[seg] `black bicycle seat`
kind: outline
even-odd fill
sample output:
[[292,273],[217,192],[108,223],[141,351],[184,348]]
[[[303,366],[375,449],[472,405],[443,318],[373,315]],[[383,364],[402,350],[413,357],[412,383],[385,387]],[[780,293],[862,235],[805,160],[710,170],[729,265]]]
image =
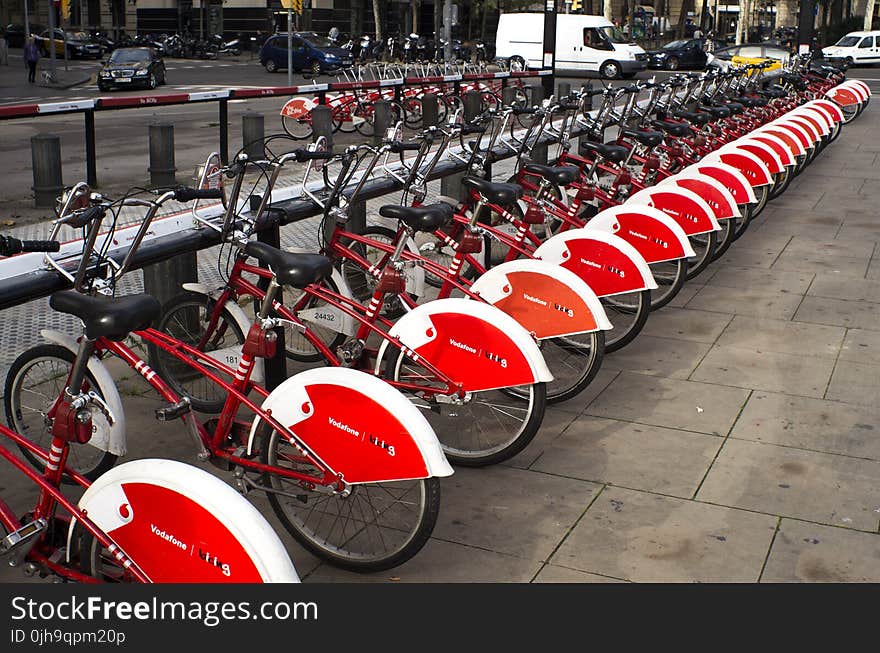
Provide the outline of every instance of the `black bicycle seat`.
[[73,290],[65,290],[53,294],[50,298],[50,305],[54,310],[81,318],[84,325],[86,337],[90,339],[106,338],[115,341],[122,341],[130,332],[147,328],[161,314],[161,304],[149,294],[140,294],[117,297],[83,295]]
[[639,143],[648,147],[655,147],[661,144],[664,137],[662,132],[651,130],[622,129],[620,133],[622,136],[631,138]]
[[454,209],[451,205],[444,203],[437,203],[420,207],[411,207],[395,205],[384,205],[379,210],[380,215],[399,220],[416,231],[430,233],[445,225],[453,217]]
[[580,177],[580,170],[574,166],[563,166],[557,167],[533,163],[529,163],[524,166],[525,171],[539,175],[551,183],[561,186],[567,186]]
[[581,155],[590,156],[591,153],[595,153],[608,161],[615,163],[620,163],[626,160],[630,151],[627,147],[610,144],[604,144],[592,141],[582,141],[579,146]]
[[691,135],[691,128],[688,124],[676,122],[669,122],[657,120],[654,120],[650,123],[670,135],[677,137],[686,137]]
[[702,126],[710,122],[713,118],[712,114],[702,112],[679,111],[675,113],[675,117],[684,119],[698,126]]
[[296,253],[288,252],[257,241],[249,241],[244,248],[245,253],[256,258],[270,267],[279,283],[301,289],[313,283],[317,283],[330,276],[332,272],[332,264],[328,258],[319,254]]
[[501,183],[494,183],[478,177],[472,176],[465,176],[462,180],[462,185],[466,187],[472,188],[482,194],[489,202],[503,206],[515,203],[523,195],[523,189],[519,186],[515,184]]
[[721,119],[730,117],[731,113],[730,109],[724,106],[701,106],[700,109],[709,112],[713,117]]

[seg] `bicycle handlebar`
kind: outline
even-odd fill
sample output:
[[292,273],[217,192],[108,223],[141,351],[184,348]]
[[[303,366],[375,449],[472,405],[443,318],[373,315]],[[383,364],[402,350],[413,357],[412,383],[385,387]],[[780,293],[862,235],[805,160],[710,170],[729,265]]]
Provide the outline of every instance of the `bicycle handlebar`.
[[60,242],[49,240],[23,240],[13,237],[0,235],[0,256],[10,256],[25,252],[57,252],[60,248]]
[[223,189],[219,188],[199,189],[181,186],[173,190],[174,195],[174,199],[180,202],[189,202],[198,199],[223,199]]

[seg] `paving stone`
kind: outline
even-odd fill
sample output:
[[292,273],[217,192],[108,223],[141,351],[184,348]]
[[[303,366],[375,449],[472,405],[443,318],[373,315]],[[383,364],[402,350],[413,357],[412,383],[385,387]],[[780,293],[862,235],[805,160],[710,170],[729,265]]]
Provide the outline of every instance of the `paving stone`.
[[[746,267],[769,268],[778,257],[784,248],[787,238],[780,239],[780,244],[776,245],[767,242],[756,244],[751,243],[740,246],[738,241],[726,252],[721,260],[715,263],[727,265]],[[752,239],[756,240],[761,238],[757,229]],[[740,240],[749,235],[748,231]]]
[[644,336],[655,336],[670,339],[675,339],[710,344],[714,342],[734,316],[729,314],[669,307],[665,307],[657,312],[652,312],[636,342]]
[[880,365],[880,331],[874,331],[855,329],[849,329],[847,333],[840,351],[839,359],[843,361],[848,361],[866,363]]
[[730,288],[707,285],[687,303],[687,308],[779,319],[791,319],[803,299],[801,295],[783,291],[766,291],[748,288]]
[[835,357],[840,349],[846,330],[842,327],[836,327],[737,315],[726,328],[717,341],[717,346],[727,346],[764,352],[768,351],[803,356],[812,356]]
[[758,268],[748,268],[724,265],[717,272],[706,284],[710,286],[719,286],[744,289],[753,288],[759,289],[764,292],[781,292],[800,295],[806,293],[814,278],[815,274],[773,269],[769,270]]
[[543,567],[533,582],[538,583],[624,583],[627,581],[596,574],[592,574],[568,568],[548,564]]
[[690,378],[695,381],[701,381],[738,387],[774,391],[782,391],[797,395],[823,397],[834,367],[834,360],[830,358],[809,357],[723,346],[715,346],[705,357]]
[[692,496],[713,460],[722,442],[717,436],[708,435],[647,425],[583,416],[550,445],[530,469],[557,475],[593,481],[688,498]]
[[796,321],[873,330],[880,330],[880,303],[859,302],[820,297],[813,297],[808,295],[804,299],[793,318]]
[[880,280],[880,256],[871,261],[871,263],[865,275],[867,279],[876,280]]
[[625,489],[609,487],[602,493],[551,559],[552,564],[639,582],[754,582],[758,577],[776,526],[776,517]]
[[863,239],[845,239],[840,237],[830,240],[817,239],[811,234],[799,234],[794,236],[786,247],[783,255],[795,252],[810,255],[835,256],[858,258],[870,258],[874,250],[874,243]]
[[[758,219],[765,219],[767,227],[771,224],[798,224],[798,232],[808,232],[812,234],[812,230],[802,225],[810,225],[819,227],[840,226],[843,221],[839,212],[831,211],[807,211],[800,209],[787,208],[783,206],[777,206],[774,200],[762,213]],[[821,196],[814,192],[812,196],[818,201]],[[805,192],[810,195],[809,189],[798,193]],[[751,225],[746,233],[750,233]]]
[[880,583],[880,534],[864,533],[806,522],[783,519],[769,555],[761,580],[763,582],[803,582],[816,583],[823,582],[846,583],[867,582]]
[[812,254],[800,251],[789,252],[785,250],[772,265],[772,269],[787,270],[810,273],[836,274],[848,277],[863,278],[866,272],[870,261],[870,257],[850,257],[831,254],[826,254],[819,252]]
[[[872,241],[876,243],[880,238],[880,225],[869,217],[865,218],[860,214],[853,214],[853,217],[845,219],[837,235],[840,238],[854,239],[861,238],[867,241]],[[871,203],[876,204],[876,199]],[[872,182],[876,184],[876,180]]]
[[816,276],[807,293],[808,296],[825,297],[839,300],[862,301],[880,303],[880,282],[874,280],[846,278],[824,274]]
[[734,438],[880,460],[880,408],[861,408],[834,401],[755,391],[750,397],[731,434]]
[[748,396],[749,390],[695,382],[660,378],[623,371],[586,410],[585,414],[718,435],[726,435]]
[[756,228],[755,237],[794,237],[808,231],[810,238],[819,241],[834,239],[840,232],[840,221],[824,223],[800,222],[770,216]]
[[476,469],[457,468],[455,475],[442,481],[443,508],[433,534],[437,538],[486,549],[531,560],[546,560],[568,530],[572,527],[601,488],[598,484],[505,467],[497,466],[492,468]]
[[387,582],[453,582],[457,583],[478,582],[505,582],[528,583],[537,574],[542,565],[541,561],[524,559],[432,538],[419,553],[402,565],[386,571],[370,574],[353,573],[323,564],[305,578],[305,582],[378,583]]
[[675,378],[687,378],[700,362],[710,348],[710,344],[667,338],[662,338],[641,334],[635,340],[619,351],[607,354],[603,361],[603,368],[634,371],[645,374]]
[[880,475],[880,462],[732,439],[727,439],[697,495],[697,499],[718,504],[856,529],[876,531],[880,518],[880,486],[876,483]]
[[[531,442],[517,455],[501,464],[522,469],[528,468],[542,453],[547,446],[557,438],[573,422],[579,419],[578,413],[564,410],[556,406],[551,406],[546,409],[540,429]],[[580,403],[580,410],[584,409],[585,405]]]
[[838,361],[826,393],[826,398],[839,401],[870,406],[880,406],[880,365],[848,361]]
[[705,272],[696,278],[687,282],[679,292],[667,305],[664,310],[668,308],[683,307],[690,301],[697,292],[703,288],[705,276],[709,272]]

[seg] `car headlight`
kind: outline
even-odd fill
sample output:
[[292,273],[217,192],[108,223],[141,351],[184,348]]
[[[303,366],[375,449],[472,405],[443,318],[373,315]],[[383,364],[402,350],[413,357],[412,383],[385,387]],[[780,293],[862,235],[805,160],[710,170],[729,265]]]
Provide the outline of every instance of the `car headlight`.
[[653,57],[654,56],[656,58],[665,58],[669,55],[667,53],[663,52],[659,53],[654,53]]
[[324,58],[328,61],[337,61],[338,59],[338,57],[336,55],[328,54]]
[[101,71],[100,76],[103,77],[110,77],[112,76],[110,71]]
[[139,70],[135,72],[135,75],[139,76],[143,76],[148,74],[148,70],[144,69],[143,70]]

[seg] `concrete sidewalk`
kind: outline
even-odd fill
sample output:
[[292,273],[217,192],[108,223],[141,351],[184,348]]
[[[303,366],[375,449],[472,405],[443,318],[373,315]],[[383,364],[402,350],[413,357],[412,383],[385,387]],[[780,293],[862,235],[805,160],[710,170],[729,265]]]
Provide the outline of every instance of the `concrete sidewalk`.
[[[485,469],[460,469],[442,483],[441,517],[430,541],[413,560],[389,572],[365,576],[342,572],[309,556],[283,531],[261,495],[250,496],[279,530],[304,581],[725,582],[880,582],[880,251],[880,225],[874,211],[880,199],[877,132],[880,114],[875,101],[780,198],[774,201],[723,258],[684,288],[673,304],[651,315],[644,332],[625,350],[608,356],[599,377],[581,397],[548,410],[541,433],[525,451],[507,464]],[[155,423],[151,411],[158,404],[144,383],[123,378],[133,457],[160,455],[193,462],[193,453],[179,427]],[[21,506],[30,490],[5,465],[0,473],[3,495]],[[21,578],[5,569],[0,580]]]

